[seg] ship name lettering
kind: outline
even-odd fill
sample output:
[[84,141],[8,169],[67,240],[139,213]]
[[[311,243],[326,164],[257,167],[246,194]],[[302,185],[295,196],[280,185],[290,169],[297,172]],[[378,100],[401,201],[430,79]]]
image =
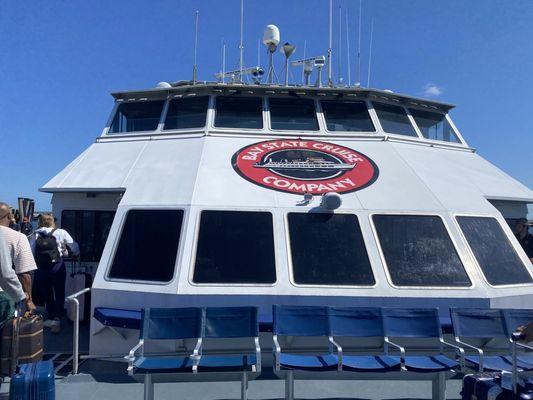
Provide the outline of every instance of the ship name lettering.
[[335,182],[327,183],[318,183],[320,184],[312,183],[297,183],[291,182],[285,179],[281,179],[273,176],[268,176],[263,178],[263,182],[267,184],[272,185],[279,188],[289,189],[294,191],[298,191],[303,193],[308,192],[324,192],[337,191],[340,189],[345,189],[348,187],[356,187],[355,183],[349,178],[342,179]]

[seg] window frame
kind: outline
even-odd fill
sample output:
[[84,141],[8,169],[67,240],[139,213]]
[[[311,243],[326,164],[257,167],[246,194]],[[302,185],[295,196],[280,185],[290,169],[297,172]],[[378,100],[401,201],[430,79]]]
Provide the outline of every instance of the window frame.
[[[212,95],[208,93],[204,94],[193,94],[195,95],[188,94],[168,96],[166,102],[160,123],[158,127],[158,131],[162,134],[199,132],[198,131],[204,132],[209,123],[209,112],[212,105]],[[166,118],[170,107],[170,103],[172,100],[179,99],[195,98],[196,97],[207,97],[207,107],[205,119],[203,127],[188,128],[174,129],[164,129]]]
[[318,98],[312,96],[306,97],[294,96],[294,98],[299,99],[308,99],[313,101],[314,105],[315,112],[314,112],[317,125],[317,130],[300,130],[272,129],[272,120],[270,106],[270,98],[283,99],[290,99],[292,96],[274,96],[270,95],[265,97],[268,114],[268,124],[267,129],[272,132],[278,134],[292,134],[296,135],[299,133],[304,133],[310,135],[317,136],[321,136],[322,131],[325,131],[325,120],[321,120],[320,115],[323,119],[322,109],[318,107],[320,107]]
[[[387,280],[391,287],[402,290],[473,290],[476,286],[475,279],[469,274],[463,258],[458,248],[456,239],[451,233],[450,227],[446,219],[441,215],[437,213],[427,212],[412,212],[390,211],[386,211],[382,212],[372,212],[368,214],[368,216],[375,242],[384,270]],[[389,267],[387,263],[373,218],[374,215],[390,215],[413,216],[423,216],[438,217],[442,222],[455,250],[467,277],[470,282],[470,286],[403,286],[394,284],[389,271]]]
[[[379,129],[375,122],[371,113],[370,108],[369,101],[366,99],[360,99],[356,98],[350,99],[342,97],[343,98],[334,98],[316,99],[318,102],[316,110],[317,114],[321,115],[323,119],[323,130],[329,134],[333,136],[338,135],[363,135],[363,136],[380,134]],[[370,121],[374,127],[374,131],[330,131],[327,126],[327,119],[322,107],[322,101],[336,101],[341,102],[345,101],[350,102],[356,102],[363,103],[366,107],[367,111]]]
[[[277,239],[275,232],[276,228],[276,219],[272,209],[263,208],[245,209],[236,209],[218,208],[214,207],[212,208],[202,208],[197,211],[195,219],[195,223],[193,235],[193,245],[190,258],[189,271],[187,278],[188,283],[192,286],[197,287],[220,287],[224,288],[229,287],[274,287],[278,285],[279,281],[279,266],[278,259],[279,253]],[[202,213],[205,211],[236,212],[266,212],[270,214],[272,218],[272,227],[274,259],[274,263],[275,281],[272,283],[200,283],[194,282],[194,274],[196,267],[196,261]]]
[[[391,136],[396,138],[400,138],[406,140],[425,140],[408,109],[402,104],[378,99],[373,99],[369,98],[367,101],[370,103],[369,108],[375,115],[376,120],[378,121],[379,127],[375,127],[383,134],[387,136]],[[377,111],[374,107],[374,103],[378,103],[383,104],[387,106],[393,106],[402,108],[415,133],[415,136],[404,135],[398,133],[388,132],[384,129]]]
[[[113,246],[110,253],[104,277],[105,281],[116,283],[123,283],[141,285],[168,286],[172,284],[176,279],[179,273],[181,258],[183,255],[183,247],[185,243],[185,239],[184,236],[186,231],[188,216],[188,210],[183,207],[149,207],[135,206],[129,208],[119,216],[117,211],[115,218],[120,217],[119,224],[120,224],[113,242]],[[150,211],[157,211],[161,210],[174,211],[182,211],[183,215],[175,263],[172,278],[168,281],[153,281],[112,278],[109,276],[112,268],[115,257],[126,222],[128,216],[130,212],[135,210]]]
[[[268,130],[268,124],[266,115],[268,111],[265,107],[265,96],[262,94],[251,94],[231,93],[227,94],[221,93],[216,94],[212,94],[211,97],[210,107],[212,111],[211,114],[207,116],[208,122],[206,125],[208,129],[216,132],[230,132],[234,133],[235,131],[247,133],[256,133]],[[248,128],[226,127],[219,127],[215,125],[216,115],[217,109],[216,111],[217,97],[246,97],[261,98],[262,113],[261,111],[262,121],[262,128]]]
[[[168,97],[164,97],[166,98],[140,99],[119,101],[115,101],[115,105],[113,109],[110,117],[104,131],[105,131],[104,135],[107,137],[117,137],[126,136],[145,135],[151,133],[161,133],[161,131],[168,108]],[[110,129],[121,105],[131,103],[139,103],[154,102],[156,101],[163,101],[163,106],[161,112],[159,121],[157,126],[155,130],[134,131],[128,132],[124,132],[110,133]]]
[[290,213],[295,214],[299,213],[302,214],[310,214],[308,212],[297,210],[290,210],[284,213],[284,221],[285,240],[288,270],[289,274],[289,282],[294,286],[300,288],[316,288],[343,289],[373,289],[379,286],[379,277],[375,272],[374,265],[372,261],[371,252],[364,234],[363,224],[362,223],[363,219],[357,213],[345,211],[345,212],[333,213],[336,215],[351,215],[355,216],[359,224],[360,231],[368,258],[371,270],[374,280],[374,285],[344,285],[322,284],[306,284],[296,283],[294,277],[294,269],[292,259],[292,254],[290,237],[288,216]]
[[533,274],[530,270],[524,259],[517,250],[519,247],[512,241],[508,231],[506,231],[505,227],[501,222],[499,218],[493,215],[487,214],[463,213],[453,213],[452,216],[457,229],[462,239],[466,246],[468,253],[477,269],[485,284],[492,288],[497,289],[524,287],[533,287],[533,282],[501,285],[492,285],[487,279],[484,272],[479,263],[468,241],[465,236],[457,218],[458,217],[467,217],[490,218],[496,220],[496,221],[502,230],[510,245],[522,263],[526,271],[533,280]]
[[[404,106],[410,118],[412,123],[415,127],[416,132],[422,140],[429,143],[440,144],[440,145],[444,144],[454,146],[462,147],[467,146],[463,138],[458,131],[456,127],[451,120],[448,113],[444,113],[438,110],[432,110],[420,107],[410,106]],[[438,114],[444,116],[444,118],[449,124],[453,132],[456,136],[460,142],[455,142],[433,139],[425,138],[418,126],[414,117],[411,113],[410,107],[411,108],[418,111],[424,111],[433,113]]]

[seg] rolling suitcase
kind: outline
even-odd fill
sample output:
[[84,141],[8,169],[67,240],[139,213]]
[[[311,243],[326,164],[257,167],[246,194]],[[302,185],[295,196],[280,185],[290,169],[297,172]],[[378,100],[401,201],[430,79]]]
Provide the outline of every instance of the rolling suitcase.
[[10,385],[9,400],[55,400],[55,380],[52,360],[38,362],[20,365],[17,372],[12,376]]
[[19,349],[22,348],[19,341],[21,330],[23,328],[22,321],[26,320],[30,323],[39,320],[42,334],[42,320],[36,316],[25,317],[19,318],[16,313],[12,324],[11,357],[10,363],[11,367],[15,372],[11,377],[9,396],[10,400],[55,400],[55,380],[53,364],[52,360],[34,362],[23,364],[19,366]]
[[533,400],[533,385],[530,385],[527,381],[524,386],[517,386],[517,394],[514,394],[511,388],[512,387],[506,388],[502,384],[502,373],[498,372],[487,372],[467,375],[463,378],[463,386],[461,394],[463,400]]
[[[78,292],[83,289],[92,286],[92,275],[84,270],[77,264],[80,262],[74,259],[70,259],[70,268],[67,268],[67,273],[65,287],[65,293],[66,297]],[[79,305],[79,321],[82,322],[89,319],[90,307],[88,306],[90,303],[90,293],[78,297]],[[74,321],[74,303],[65,301],[66,315],[72,321]]]
[[[14,372],[17,361],[21,363],[29,363],[41,361],[43,353],[43,324],[42,317],[38,315],[26,315],[22,317],[15,317],[5,323],[0,332],[1,336],[0,343],[0,375],[5,376],[11,376]],[[17,335],[13,334],[18,330]],[[16,353],[16,357],[12,356]]]

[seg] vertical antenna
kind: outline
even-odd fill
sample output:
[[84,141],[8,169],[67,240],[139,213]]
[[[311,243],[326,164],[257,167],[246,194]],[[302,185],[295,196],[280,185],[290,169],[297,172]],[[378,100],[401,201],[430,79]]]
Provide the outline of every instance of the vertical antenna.
[[359,0],[359,13],[358,34],[358,62],[357,79],[356,86],[361,84],[361,38],[362,16],[362,0]]
[[338,60],[338,74],[337,76],[338,84],[342,84],[342,53],[342,10],[340,2],[339,4],[339,28],[338,49],[339,53]]
[[261,64],[260,61],[260,45],[261,41],[262,40],[258,39],[257,46],[257,66],[261,67],[260,66]]
[[333,86],[332,75],[332,5],[332,0],[330,0],[329,3],[329,38],[328,59],[328,86],[332,87]]
[[350,44],[349,37],[350,37],[349,33],[348,14],[348,10],[347,8],[345,12],[346,32],[347,52],[347,66],[348,66],[347,70],[348,82],[348,86],[351,86],[351,70],[350,49]]
[[239,63],[240,67],[239,81],[242,83],[243,62],[243,27],[244,7],[244,0],[241,0],[240,24],[240,47],[239,45],[240,53],[240,59]]
[[[305,63],[302,63],[302,85],[304,84],[305,80]],[[304,40],[303,58],[304,59],[306,59],[306,40]]]
[[222,83],[225,83],[225,72],[226,54],[226,44],[223,38],[222,51]]
[[370,41],[369,54],[368,74],[367,81],[367,86],[369,89],[370,85],[371,67],[372,50],[373,36],[374,22],[374,18],[372,18],[371,25]]
[[198,9],[195,13],[195,29],[194,50],[194,54],[193,75],[193,85],[197,83],[197,54],[198,34],[198,27],[199,13]]

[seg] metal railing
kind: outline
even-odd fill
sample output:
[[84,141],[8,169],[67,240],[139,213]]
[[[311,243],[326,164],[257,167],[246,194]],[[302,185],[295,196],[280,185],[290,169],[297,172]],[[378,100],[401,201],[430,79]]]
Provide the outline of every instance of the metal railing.
[[79,325],[80,321],[79,312],[80,305],[78,297],[89,292],[91,289],[90,287],[82,290],[67,297],[65,301],[74,303],[74,309],[73,332],[73,367],[72,374],[78,374],[79,360]]

